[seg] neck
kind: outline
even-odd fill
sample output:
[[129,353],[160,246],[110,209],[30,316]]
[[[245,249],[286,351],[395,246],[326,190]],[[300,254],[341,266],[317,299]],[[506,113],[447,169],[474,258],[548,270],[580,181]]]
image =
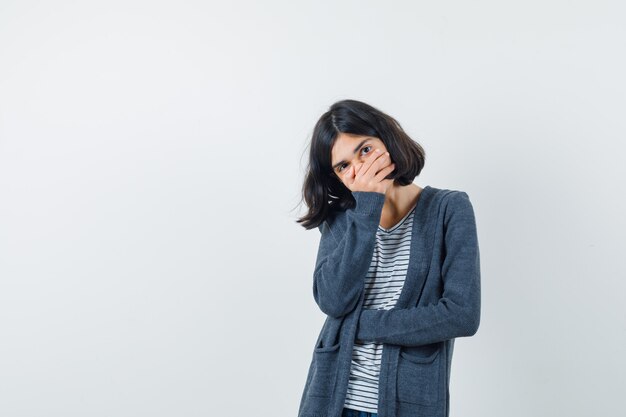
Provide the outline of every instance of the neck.
[[419,195],[423,189],[415,184],[410,184],[406,186],[398,186],[394,185],[388,188],[385,194],[385,202],[382,209],[380,223],[382,227],[389,228],[396,224],[400,219],[404,217],[417,202]]
[[388,188],[385,194],[385,202],[382,210],[391,213],[395,213],[404,211],[408,207],[412,206],[416,202],[416,198],[423,189],[415,184],[410,184],[406,186],[396,185],[395,182],[392,186]]

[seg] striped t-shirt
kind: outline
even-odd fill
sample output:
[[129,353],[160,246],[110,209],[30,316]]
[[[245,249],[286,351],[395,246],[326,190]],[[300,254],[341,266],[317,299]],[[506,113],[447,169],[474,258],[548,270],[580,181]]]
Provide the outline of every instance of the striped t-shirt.
[[[393,227],[386,229],[379,225],[376,235],[376,242],[370,267],[365,279],[365,295],[363,308],[389,310],[395,305],[403,287],[409,262],[410,248],[414,214],[416,205]],[[377,414],[378,398],[378,382],[383,344],[379,343],[355,340],[353,348],[350,375],[344,407]]]

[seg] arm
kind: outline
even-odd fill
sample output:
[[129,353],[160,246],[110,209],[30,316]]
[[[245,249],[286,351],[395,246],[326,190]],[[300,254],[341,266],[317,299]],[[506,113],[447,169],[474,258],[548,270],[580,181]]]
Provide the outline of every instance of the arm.
[[401,309],[381,310],[363,309],[360,315],[356,339],[407,346],[417,346],[459,337],[475,335],[479,326],[480,316],[480,265],[478,241],[473,208],[468,196],[464,191],[452,195],[445,213],[444,225],[445,229],[444,241],[446,252],[442,267],[444,290],[442,296],[436,304]]
[[347,227],[342,237],[334,236],[327,222],[323,222],[319,227],[321,236],[314,273],[313,288],[314,298],[322,312],[337,319],[353,310],[364,287],[365,277],[370,265],[376,240],[376,231],[379,224],[381,212],[385,199],[385,195],[377,192],[352,192],[356,202],[356,207],[346,211],[347,221]]

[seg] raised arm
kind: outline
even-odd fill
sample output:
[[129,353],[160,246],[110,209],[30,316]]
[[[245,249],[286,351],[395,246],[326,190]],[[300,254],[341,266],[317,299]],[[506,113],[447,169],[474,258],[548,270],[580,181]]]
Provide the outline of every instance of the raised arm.
[[356,206],[352,209],[346,211],[347,221],[347,227],[341,236],[334,235],[327,222],[323,222],[319,227],[321,234],[316,263],[314,271],[313,292],[314,298],[321,311],[330,316],[336,318],[344,316],[355,308],[360,295],[364,287],[365,278],[371,262],[376,239],[376,233],[385,199],[385,195],[378,192],[358,191],[352,193],[356,201]]
[[371,341],[407,346],[423,345],[458,337],[471,336],[477,332],[480,320],[480,259],[474,211],[467,193],[460,191],[452,195],[445,213],[445,241],[446,253],[442,268],[444,288],[442,296],[436,304],[400,309],[382,310],[364,309],[360,314],[356,337],[360,340]]

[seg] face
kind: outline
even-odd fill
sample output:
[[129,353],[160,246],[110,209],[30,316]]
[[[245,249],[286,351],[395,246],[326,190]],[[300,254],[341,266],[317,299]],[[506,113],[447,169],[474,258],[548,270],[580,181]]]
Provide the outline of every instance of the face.
[[331,152],[331,164],[334,174],[343,182],[343,177],[351,165],[358,171],[360,165],[364,162],[366,155],[378,148],[385,153],[387,150],[383,142],[379,138],[372,136],[363,136],[340,133],[337,138]]

